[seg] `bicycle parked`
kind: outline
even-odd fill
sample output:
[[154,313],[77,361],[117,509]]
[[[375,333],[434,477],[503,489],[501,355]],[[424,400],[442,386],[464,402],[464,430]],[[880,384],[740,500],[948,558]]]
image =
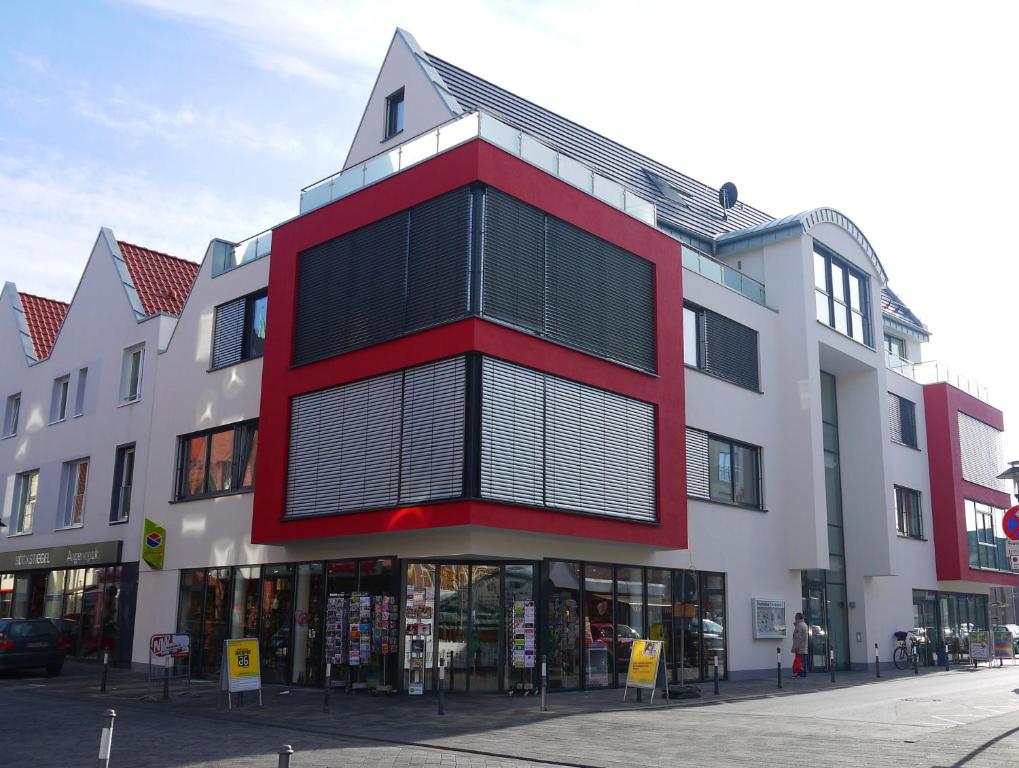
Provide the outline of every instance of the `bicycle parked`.
[[927,650],[927,639],[925,630],[921,628],[914,628],[907,631],[898,631],[894,633],[896,644],[892,656],[893,663],[897,669],[903,670],[911,667],[919,663],[919,656],[922,650]]

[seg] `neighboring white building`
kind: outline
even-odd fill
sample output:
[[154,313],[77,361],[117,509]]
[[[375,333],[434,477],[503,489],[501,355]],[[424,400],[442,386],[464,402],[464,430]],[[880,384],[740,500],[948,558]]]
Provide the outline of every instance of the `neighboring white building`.
[[154,406],[156,355],[166,345],[198,265],[117,240],[106,227],[99,234],[70,304],[19,293],[14,283],[5,283],[0,301],[0,395],[5,403],[3,435],[0,439],[0,517],[5,525],[0,542],[0,611],[5,615],[42,615],[63,619],[74,651],[83,656],[97,655],[98,648],[112,650],[114,660],[130,660],[145,492],[145,471]]
[[[409,637],[425,636],[429,669],[441,654],[451,659],[453,689],[502,690],[530,681],[536,654],[547,654],[553,684],[564,689],[620,684],[633,638],[664,639],[670,676],[702,680],[716,657],[730,678],[774,672],[776,645],[789,663],[787,626],[802,609],[811,628],[811,662],[816,669],[872,664],[875,644],[887,662],[894,631],[919,625],[958,658],[966,657],[970,632],[990,626],[995,589],[1014,586],[996,526],[1009,499],[999,481],[1002,416],[979,390],[921,357],[928,330],[894,293],[873,245],[846,215],[825,207],[777,220],[677,172],[422,51],[409,33],[396,31],[341,173],[302,191],[300,216],[240,245],[213,240],[178,319],[118,325],[64,351],[65,329],[46,362],[27,366],[0,394],[35,391],[35,431],[46,437],[74,424],[47,426],[53,380],[77,370],[114,359],[142,340],[146,345],[142,402],[106,411],[102,431],[82,429],[79,444],[28,439],[27,427],[0,448],[5,522],[18,515],[18,474],[42,466],[39,508],[59,509],[63,462],[103,454],[89,475],[110,488],[115,446],[134,441],[139,452],[133,497],[167,536],[163,569],[140,565],[132,661],[146,662],[149,635],[178,630],[192,634],[195,673],[217,675],[224,637],[259,636],[265,680],[321,685],[328,657],[336,681],[407,684]],[[79,302],[112,307],[108,292],[125,282],[96,277],[95,253],[64,325],[72,329]],[[90,490],[82,543],[105,540],[93,507],[111,504]],[[123,538],[123,560],[136,560],[141,520],[136,501]],[[12,322],[0,358],[26,354]],[[371,618],[350,615],[350,594],[370,596]],[[26,550],[15,534],[0,541],[0,574],[8,552]],[[111,432],[133,407],[146,423]],[[375,630],[354,652],[350,624]],[[117,253],[112,235],[102,235],[96,252]],[[400,624],[379,626],[386,605]],[[54,545],[76,532],[46,532]],[[18,318],[13,287],[3,297]]]

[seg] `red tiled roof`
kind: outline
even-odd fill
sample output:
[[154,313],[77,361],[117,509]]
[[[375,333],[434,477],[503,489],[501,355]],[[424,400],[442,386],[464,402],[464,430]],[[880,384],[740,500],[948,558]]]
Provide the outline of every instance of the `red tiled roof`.
[[67,311],[69,305],[66,303],[25,293],[19,292],[20,299],[26,322],[33,344],[37,359],[41,360],[49,355]]
[[181,259],[146,248],[121,241],[117,241],[128,268],[144,310],[147,315],[163,312],[174,315],[180,314],[200,266],[199,264]]

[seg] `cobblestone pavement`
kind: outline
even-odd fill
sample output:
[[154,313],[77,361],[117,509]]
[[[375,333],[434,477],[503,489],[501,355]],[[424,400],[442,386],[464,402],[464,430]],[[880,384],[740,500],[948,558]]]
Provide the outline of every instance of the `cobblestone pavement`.
[[699,699],[623,704],[621,690],[549,695],[549,712],[540,712],[538,698],[489,694],[448,696],[446,716],[437,715],[435,697],[332,695],[328,712],[324,712],[322,690],[267,687],[259,708],[249,693],[245,707],[227,712],[222,697],[210,683],[195,683],[190,696],[173,689],[170,702],[142,701],[147,686],[142,676],[112,669],[107,694],[99,693],[96,667],[69,663],[59,679],[24,673],[0,675],[0,767],[94,765],[103,711],[117,709],[111,768],[173,768],[219,766],[230,768],[275,768],[280,743],[294,746],[292,768],[435,765],[474,768],[556,765],[618,767],[783,765],[787,766],[933,766],[1019,766],[1019,666],[887,675],[878,681],[864,674],[842,674],[835,686],[822,674],[803,680],[787,680],[778,692],[774,679],[722,684],[718,698],[706,684]]

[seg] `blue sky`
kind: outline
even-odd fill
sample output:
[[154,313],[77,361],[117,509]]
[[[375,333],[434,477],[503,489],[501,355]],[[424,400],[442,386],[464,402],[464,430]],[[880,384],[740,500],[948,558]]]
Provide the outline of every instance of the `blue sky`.
[[[296,214],[300,188],[340,168],[393,30],[403,25],[429,50],[714,186],[732,179],[744,200],[778,217],[827,204],[849,214],[873,243],[898,294],[935,332],[928,353],[991,386],[992,400],[1019,419],[1019,365],[1008,345],[1019,278],[1014,239],[1005,236],[1015,216],[1019,155],[1015,145],[1018,10],[1007,4],[885,3],[862,1],[843,8],[813,2],[633,3],[584,2],[370,3],[264,0],[54,0],[0,4],[0,225],[6,246],[0,260],[0,279],[16,281],[19,289],[68,300],[100,226],[110,226],[118,237],[198,261],[212,237],[238,240]],[[1009,437],[1017,459],[1019,440]]]

